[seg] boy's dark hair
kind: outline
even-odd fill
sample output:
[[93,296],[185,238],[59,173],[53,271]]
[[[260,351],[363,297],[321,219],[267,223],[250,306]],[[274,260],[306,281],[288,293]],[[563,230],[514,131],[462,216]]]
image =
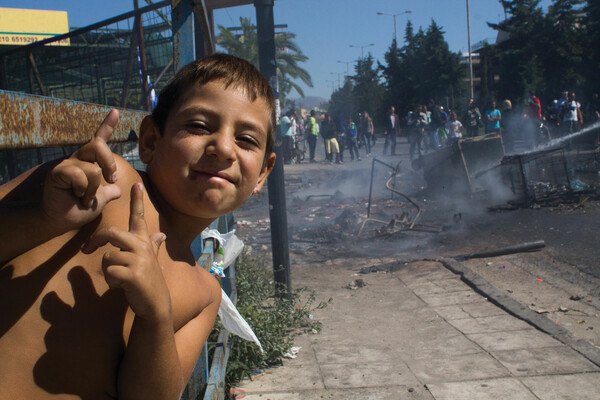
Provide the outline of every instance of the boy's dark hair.
[[223,82],[226,88],[232,87],[242,89],[252,102],[259,98],[263,98],[268,105],[270,117],[270,124],[267,139],[265,157],[273,152],[274,134],[276,124],[275,117],[275,99],[274,94],[266,78],[250,63],[237,57],[225,54],[213,54],[188,64],[177,73],[160,92],[157,104],[151,114],[162,135],[168,117],[172,107],[187,88],[194,84],[204,84],[218,80]]

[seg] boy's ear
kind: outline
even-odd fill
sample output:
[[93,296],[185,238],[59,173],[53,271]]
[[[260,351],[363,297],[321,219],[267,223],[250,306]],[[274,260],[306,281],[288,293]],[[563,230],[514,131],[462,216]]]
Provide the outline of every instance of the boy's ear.
[[140,159],[143,163],[148,164],[152,161],[157,140],[161,137],[160,130],[150,114],[143,119],[140,127],[139,140],[139,155]]
[[258,193],[264,184],[269,174],[272,170],[275,164],[276,157],[275,152],[272,152],[267,158],[264,163],[262,168],[256,185],[253,193],[255,194]]

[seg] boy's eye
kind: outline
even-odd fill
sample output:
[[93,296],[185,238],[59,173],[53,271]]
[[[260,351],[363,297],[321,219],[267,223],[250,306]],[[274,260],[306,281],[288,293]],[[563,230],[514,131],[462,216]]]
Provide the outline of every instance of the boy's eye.
[[187,124],[188,129],[192,130],[193,131],[205,132],[209,132],[209,128],[205,123],[201,122],[191,122]]
[[260,144],[257,139],[252,136],[248,135],[239,135],[237,138],[237,140],[247,145],[253,146],[256,147],[260,147]]

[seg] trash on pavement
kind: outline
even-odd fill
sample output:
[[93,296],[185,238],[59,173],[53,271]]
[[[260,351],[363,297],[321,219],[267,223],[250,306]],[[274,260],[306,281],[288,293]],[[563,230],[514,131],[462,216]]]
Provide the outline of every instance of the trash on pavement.
[[346,286],[346,288],[353,290],[355,290],[363,287],[367,285],[366,284],[363,279],[355,279]]

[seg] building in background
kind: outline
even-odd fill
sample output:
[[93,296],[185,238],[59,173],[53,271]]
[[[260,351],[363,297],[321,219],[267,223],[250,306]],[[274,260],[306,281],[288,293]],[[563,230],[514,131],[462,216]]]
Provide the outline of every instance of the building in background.
[[[0,8],[0,45],[5,46],[16,46],[25,45],[64,34],[69,32],[68,15],[66,11],[56,11],[8,8]],[[49,44],[55,46],[67,46],[71,43],[68,38]]]

